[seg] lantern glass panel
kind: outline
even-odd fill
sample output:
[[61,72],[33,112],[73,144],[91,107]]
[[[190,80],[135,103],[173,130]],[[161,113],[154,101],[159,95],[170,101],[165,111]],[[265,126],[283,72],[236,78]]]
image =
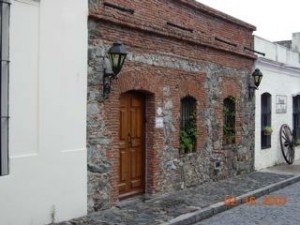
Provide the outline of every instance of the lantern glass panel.
[[111,65],[113,69],[117,68],[119,65],[119,54],[111,54],[110,57],[111,61]]

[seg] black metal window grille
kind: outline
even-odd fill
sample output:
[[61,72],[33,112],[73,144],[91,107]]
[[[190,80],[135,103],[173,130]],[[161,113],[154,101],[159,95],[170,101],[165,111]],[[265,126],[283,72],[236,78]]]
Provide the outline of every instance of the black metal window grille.
[[271,96],[269,93],[265,93],[261,95],[261,148],[263,149],[270,148],[271,146],[271,135],[268,135],[264,133],[263,128],[269,126],[267,127],[271,127],[271,119],[272,111]]
[[300,140],[300,95],[298,95],[293,98],[293,132],[295,141]]
[[236,108],[235,102],[235,98],[231,97],[227,97],[229,98],[225,98],[223,102],[223,122],[224,120],[223,127],[223,144],[227,145],[228,144],[234,144],[235,142],[235,135],[236,133],[235,128]]
[[192,116],[196,109],[196,100],[194,98],[190,97],[186,97],[181,100],[181,128],[185,128],[188,124]]
[[9,171],[8,170],[8,138],[9,120],[8,97],[9,88],[8,90],[9,84],[9,29],[10,7],[10,0],[0,0],[0,57],[1,61],[0,76],[1,77],[0,82],[0,91],[1,95],[0,100],[1,127],[0,144],[0,175],[7,175]]
[[181,100],[181,119],[180,124],[181,136],[184,131],[186,138],[190,139],[191,143],[191,147],[192,148],[187,151],[183,151],[186,153],[197,150],[196,149],[197,135],[197,129],[196,110],[196,101],[193,97],[187,96]]

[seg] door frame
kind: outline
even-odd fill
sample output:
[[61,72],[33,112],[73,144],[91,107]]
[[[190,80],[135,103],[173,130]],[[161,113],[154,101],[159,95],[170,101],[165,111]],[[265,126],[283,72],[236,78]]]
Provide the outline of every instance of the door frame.
[[[119,196],[118,194],[119,200],[120,200],[136,196],[137,195],[142,195],[146,193],[146,165],[147,167],[146,160],[146,110],[146,94],[143,93],[138,91],[127,91],[129,92],[121,93],[120,96],[120,100],[122,95],[128,95],[139,96],[142,100],[142,116],[141,120],[143,132],[142,130],[142,144],[141,142],[142,150],[142,158],[141,162],[143,163],[142,168],[141,174],[142,174],[141,178],[142,186],[142,191],[132,191],[122,194],[119,193],[119,188],[118,190]],[[119,118],[119,120],[119,138],[121,130],[120,128],[121,122]],[[118,171],[120,170],[120,164],[118,160]],[[120,175],[118,172],[118,183],[119,185]],[[128,115],[129,120],[130,119],[130,115]],[[118,155],[120,150],[118,148]],[[119,110],[121,106],[120,104],[119,108]]]

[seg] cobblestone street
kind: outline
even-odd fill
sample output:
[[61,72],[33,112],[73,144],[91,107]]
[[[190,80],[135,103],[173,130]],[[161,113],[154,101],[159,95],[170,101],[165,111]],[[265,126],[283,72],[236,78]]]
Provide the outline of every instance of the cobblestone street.
[[[286,187],[271,194],[257,199],[256,204],[251,205],[249,204],[242,205],[227,211],[214,216],[201,222],[194,224],[197,225],[254,225],[270,225],[268,224],[277,225],[291,225],[300,224],[300,182],[299,182],[287,187]],[[283,205],[274,204],[272,205],[261,205],[265,200],[271,196],[276,197],[287,197],[287,203]]]
[[[224,197],[228,195],[233,196],[239,196],[244,194],[289,178],[293,175],[269,173],[255,172],[253,173],[236,177],[221,181],[208,183],[198,186],[148,200],[137,200],[125,203],[123,202],[117,207],[111,209],[89,214],[87,217],[61,223],[58,225],[88,225],[113,225],[117,224],[126,225],[133,225],[137,224],[142,225],[154,225],[164,223],[184,214],[192,213],[198,210],[204,209],[213,204],[224,201]],[[175,224],[186,224],[179,222],[179,223],[175,222]]]

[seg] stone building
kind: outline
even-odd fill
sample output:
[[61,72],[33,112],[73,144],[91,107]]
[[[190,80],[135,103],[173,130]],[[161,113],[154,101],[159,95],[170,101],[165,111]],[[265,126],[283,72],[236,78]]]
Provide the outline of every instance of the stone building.
[[[300,159],[300,98],[300,33],[294,33],[292,40],[273,43],[260,37],[255,36],[255,50],[266,55],[259,55],[256,65],[261,70],[264,75],[262,82],[256,93],[256,97],[255,148],[255,169],[261,169],[285,162],[281,149],[280,136],[280,129],[283,124],[287,124],[293,133],[295,142],[299,145],[295,147],[295,159]],[[273,131],[271,135],[264,134],[263,130],[265,126],[270,126]]]
[[[144,0],[136,1],[114,0],[90,0],[88,26],[89,31],[88,74],[87,136],[88,148],[88,207],[90,211],[111,207],[121,199],[140,194],[162,193],[180,189],[205,182],[249,172],[254,169],[254,98],[249,97],[249,87],[256,57],[253,52],[253,32],[255,27],[192,0]],[[104,69],[109,67],[107,60],[107,52],[114,41],[121,41],[129,53],[117,80],[112,80],[111,91],[106,100],[103,96],[103,79]]]

